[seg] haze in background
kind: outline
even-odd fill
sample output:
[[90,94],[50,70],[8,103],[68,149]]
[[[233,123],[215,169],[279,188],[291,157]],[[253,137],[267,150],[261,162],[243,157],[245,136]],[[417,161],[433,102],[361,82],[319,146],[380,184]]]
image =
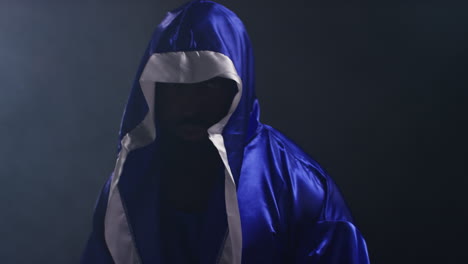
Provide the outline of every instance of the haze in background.
[[[257,91],[262,111],[262,121],[282,131],[318,160],[339,185],[367,241],[373,263],[458,263],[466,244],[467,162],[467,37],[468,19],[466,15],[468,4],[428,1],[394,2],[390,4],[341,1],[219,1],[237,13],[247,26],[255,50],[257,71]],[[101,187],[114,166],[120,120],[139,62],[154,29],[166,12],[185,2],[172,0],[106,1],[66,1],[0,0],[0,260],[5,264],[38,263],[77,263],[90,230],[94,203]]]

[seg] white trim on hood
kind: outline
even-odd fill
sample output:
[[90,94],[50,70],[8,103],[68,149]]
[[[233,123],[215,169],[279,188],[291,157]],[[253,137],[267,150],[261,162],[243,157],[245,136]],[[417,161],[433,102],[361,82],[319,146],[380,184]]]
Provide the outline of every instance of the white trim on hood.
[[230,58],[221,53],[210,51],[183,51],[179,52],[155,53],[149,59],[140,77],[140,85],[149,109],[147,115],[141,123],[122,138],[122,148],[117,159],[110,190],[105,220],[105,238],[110,252],[116,264],[136,264],[140,262],[131,231],[117,186],[120,178],[123,165],[129,152],[133,150],[148,145],[156,139],[154,119],[154,82],[191,83],[201,82],[218,76],[228,78],[237,82],[238,91],[234,98],[228,113],[222,120],[208,129],[209,138],[217,149],[225,167],[225,201],[229,232],[220,260],[221,264],[240,264],[242,251],[242,235],[240,217],[237,196],[236,186],[227,157],[226,149],[222,132],[224,127],[239,103],[242,92],[242,81],[237,72],[233,63]]

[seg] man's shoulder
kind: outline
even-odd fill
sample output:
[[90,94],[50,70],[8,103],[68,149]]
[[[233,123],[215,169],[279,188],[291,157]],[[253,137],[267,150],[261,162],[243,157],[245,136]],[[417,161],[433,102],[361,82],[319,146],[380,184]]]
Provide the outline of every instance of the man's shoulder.
[[[312,208],[322,208],[323,219],[334,220],[344,219],[351,221],[352,218],[341,194],[338,188],[332,179],[316,160],[308,154],[289,138],[275,128],[267,125],[263,125],[262,137],[267,137],[268,148],[273,149],[273,153],[282,156],[278,160],[286,161],[289,173],[288,174],[290,181],[300,185],[300,189],[308,191],[300,195],[303,197],[297,197],[296,201],[322,201],[314,206],[308,205]],[[293,184],[290,188],[296,188]]]
[[[245,153],[247,160],[255,160],[257,167],[268,168],[268,174],[271,177],[279,177],[287,185],[294,185],[293,183],[301,182],[307,185],[313,186],[317,190],[325,188],[328,177],[320,165],[294,142],[278,130],[267,125],[263,124],[256,138],[248,146]],[[269,164],[266,166],[257,166],[261,163]]]
[[318,162],[313,158],[297,144],[295,142],[278,130],[268,125],[263,124],[263,129],[262,133],[264,137],[268,137],[268,143],[270,148],[277,148],[281,150],[280,153],[300,162],[306,166],[322,175],[326,174],[325,172]]

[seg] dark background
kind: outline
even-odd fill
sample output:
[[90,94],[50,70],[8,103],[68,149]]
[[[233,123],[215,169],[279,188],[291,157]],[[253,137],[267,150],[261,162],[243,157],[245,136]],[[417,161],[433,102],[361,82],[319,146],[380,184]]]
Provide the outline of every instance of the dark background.
[[[219,1],[237,13],[247,26],[256,54],[257,90],[262,109],[262,120],[285,133],[319,161],[339,185],[353,212],[358,226],[366,238],[372,263],[463,263],[467,256],[467,149],[467,88],[468,2],[430,1],[287,1]],[[0,262],[5,264],[40,263],[77,263],[90,230],[93,206],[102,185],[114,166],[120,118],[140,59],[154,29],[167,11],[180,5],[183,0],[74,1],[0,0]]]

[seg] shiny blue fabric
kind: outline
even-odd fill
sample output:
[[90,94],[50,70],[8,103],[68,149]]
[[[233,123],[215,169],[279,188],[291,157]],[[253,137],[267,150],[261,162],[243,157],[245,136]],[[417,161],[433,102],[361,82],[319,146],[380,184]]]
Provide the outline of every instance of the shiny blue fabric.
[[[242,81],[244,90],[239,104],[223,131],[223,135],[229,162],[237,187],[243,240],[242,263],[247,264],[269,263],[364,264],[369,263],[365,240],[355,225],[343,198],[332,180],[316,162],[280,132],[260,122],[259,118],[260,108],[255,95],[254,78],[255,80],[253,53],[249,38],[243,24],[235,14],[220,4],[208,1],[191,1],[170,12],[156,29],[141,61],[121,124],[120,139],[142,121],[151,106],[146,105],[138,80],[150,56],[154,53],[206,50],[222,53],[232,60]],[[162,245],[159,218],[161,206],[155,191],[158,187],[158,154],[158,139],[150,145],[130,152],[123,169],[118,187],[122,198],[138,253],[142,263],[169,263],[161,258]],[[217,263],[227,229],[225,203],[217,203],[210,207],[206,225],[210,227],[203,231],[199,241],[200,263]],[[80,263],[113,263],[104,240],[103,224],[109,188],[110,177],[99,198],[95,209],[93,229]],[[225,190],[218,190],[222,195]]]

